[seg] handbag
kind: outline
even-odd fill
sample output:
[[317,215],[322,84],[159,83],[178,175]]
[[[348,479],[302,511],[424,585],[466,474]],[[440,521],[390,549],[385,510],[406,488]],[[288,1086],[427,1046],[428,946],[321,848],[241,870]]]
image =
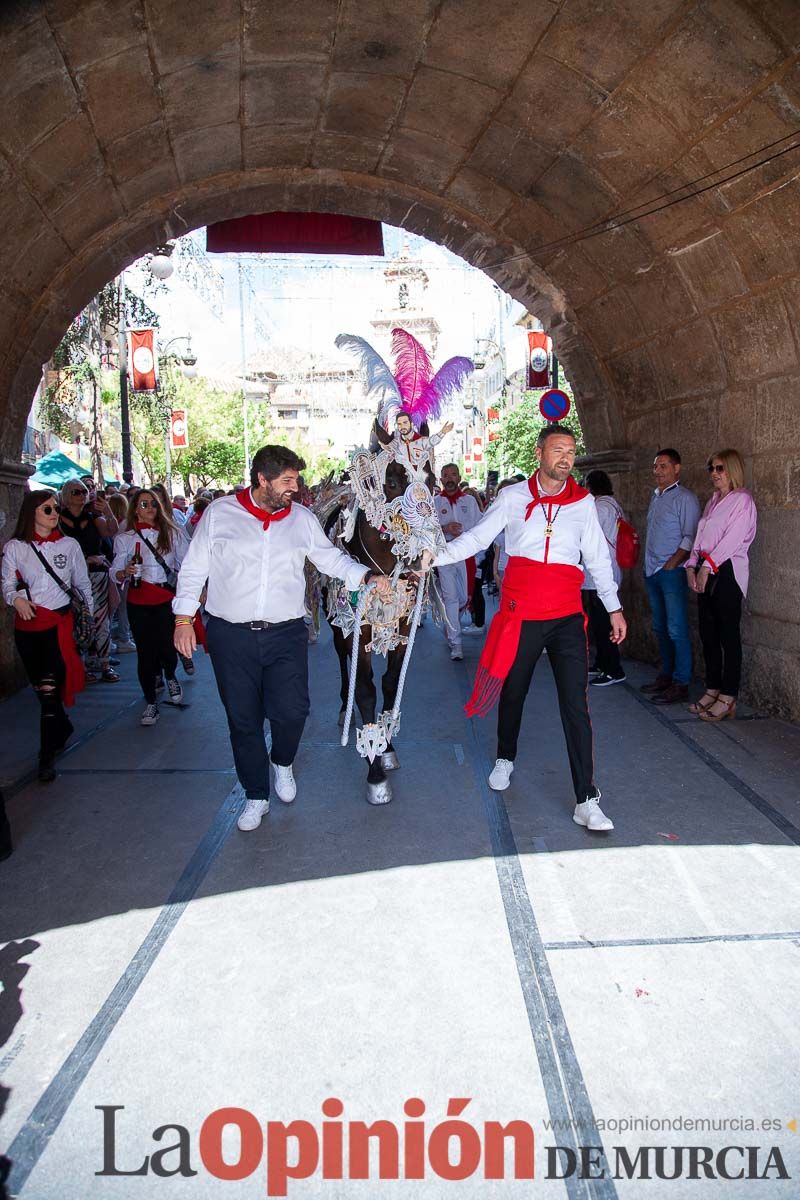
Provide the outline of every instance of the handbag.
[[142,536],[140,540],[146,545],[166,575],[166,581],[161,585],[168,590],[175,592],[177,587],[178,574],[174,569],[168,566],[160,553],[147,539]]
[[82,654],[87,652],[91,645],[95,635],[93,615],[82,593],[68,585],[64,581],[52,568],[45,558],[33,543],[29,543],[32,549],[50,576],[59,586],[69,598],[73,621],[73,635],[78,651]]

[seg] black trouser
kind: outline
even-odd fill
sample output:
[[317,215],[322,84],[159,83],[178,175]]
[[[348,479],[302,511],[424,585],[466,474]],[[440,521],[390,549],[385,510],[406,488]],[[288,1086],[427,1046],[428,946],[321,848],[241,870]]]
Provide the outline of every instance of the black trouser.
[[611,677],[620,678],[624,675],[618,645],[610,641],[611,624],[608,612],[594,589],[585,589],[583,593],[586,599],[587,613],[590,627],[595,646],[595,665],[596,669]]
[[209,615],[207,630],[208,646],[221,699],[226,711],[237,776],[248,798],[267,798],[269,794],[268,756],[264,735],[264,720],[270,720],[272,740],[271,759],[275,765],[290,766],[294,760],[310,707],[308,689],[308,634],[303,618],[280,623],[264,630],[252,630]]
[[593,740],[587,697],[588,663],[583,614],[574,614],[566,617],[540,621],[523,621],[517,655],[502,690],[499,704],[497,757],[515,761],[524,704],[538,659],[546,647],[556,684],[561,720],[566,742],[576,801],[580,803],[593,793]]
[[153,704],[157,701],[155,687],[162,668],[168,680],[174,678],[177,666],[177,653],[174,646],[174,619],[170,600],[153,606],[128,602],[128,614],[131,631],[137,648],[137,666],[138,678],[147,704]]
[[483,628],[485,622],[485,600],[483,595],[482,586],[483,581],[482,568],[477,567],[472,591],[471,602],[471,610],[474,626]]
[[706,672],[706,687],[730,696],[737,696],[740,684],[742,656],[740,630],[742,594],[734,575],[732,564],[729,559],[720,567],[710,594],[698,593],[699,632],[703,649]]
[[49,763],[63,746],[74,729],[62,705],[61,693],[66,673],[58,642],[57,629],[34,631],[15,630],[15,642],[26,672],[39,700],[40,708],[40,759]]

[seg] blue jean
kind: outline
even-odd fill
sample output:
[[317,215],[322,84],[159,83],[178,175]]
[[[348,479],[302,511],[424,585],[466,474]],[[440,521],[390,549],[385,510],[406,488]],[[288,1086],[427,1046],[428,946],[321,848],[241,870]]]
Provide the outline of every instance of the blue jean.
[[681,685],[686,685],[690,682],[692,667],[692,651],[688,623],[688,588],[685,570],[681,566],[671,570],[661,569],[645,579],[652,615],[653,629],[658,641],[661,660],[661,674]]

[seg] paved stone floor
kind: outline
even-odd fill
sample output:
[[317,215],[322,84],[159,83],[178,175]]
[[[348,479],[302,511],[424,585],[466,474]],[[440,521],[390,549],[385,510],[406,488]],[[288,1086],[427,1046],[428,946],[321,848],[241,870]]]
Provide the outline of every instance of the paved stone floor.
[[[165,709],[156,728],[142,729],[134,657],[122,660],[123,683],[84,692],[76,708],[78,734],[52,786],[35,783],[35,710],[30,691],[0,706],[4,736],[0,768],[17,850],[0,868],[0,1108],[5,1104],[0,1141],[14,1161],[11,1192],[35,1200],[95,1197],[254,1197],[268,1194],[264,1161],[240,1181],[217,1179],[201,1163],[197,1137],[205,1116],[225,1106],[249,1110],[262,1125],[305,1119],[321,1137],[322,1102],[335,1095],[344,1103],[342,1122],[406,1122],[405,1100],[423,1099],[426,1138],[446,1119],[448,1099],[471,1098],[462,1116],[484,1139],[484,1121],[529,1121],[536,1137],[536,1181],[516,1180],[508,1154],[505,1180],[486,1179],[484,1165],[459,1183],[443,1181],[428,1163],[422,1180],[401,1179],[349,1179],[289,1179],[290,1197],[601,1197],[797,1197],[800,1137],[787,1123],[800,1116],[797,1001],[800,960],[800,728],[758,718],[707,726],[680,709],[655,710],[636,691],[647,671],[630,663],[628,685],[591,692],[598,780],[617,830],[593,836],[573,823],[568,771],[549,667],[542,660],[526,710],[522,747],[511,789],[499,797],[485,783],[494,754],[494,720],[468,722],[461,711],[481,646],[465,639],[466,663],[452,664],[437,629],[423,628],[407,686],[393,804],[377,810],[364,803],[365,772],[353,746],[339,747],[337,671],[328,633],[310,650],[313,709],[297,763],[298,799],[292,807],[276,802],[258,832],[242,834],[234,826],[240,805],[224,721],[208,660],[200,659],[183,711]],[[679,1178],[652,1179],[612,1178],[620,1146],[633,1160],[640,1147],[755,1146],[759,1172],[776,1145],[792,1179],[760,1181]],[[98,1106],[122,1106],[116,1115],[116,1169],[132,1172],[181,1135],[156,1127],[179,1124],[189,1131],[192,1178],[103,1176],[103,1115]],[[548,1146],[604,1147],[606,1178],[548,1178]],[[239,1141],[230,1128],[223,1142],[227,1162],[237,1162]],[[172,1171],[180,1162],[176,1151],[152,1162]],[[748,1162],[735,1151],[725,1161],[732,1175]]]

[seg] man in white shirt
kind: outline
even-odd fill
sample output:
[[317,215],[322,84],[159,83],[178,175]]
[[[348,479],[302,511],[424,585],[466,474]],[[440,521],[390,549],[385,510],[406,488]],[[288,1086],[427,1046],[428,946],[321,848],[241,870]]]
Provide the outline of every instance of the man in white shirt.
[[619,601],[606,540],[599,524],[593,497],[577,485],[571,475],[575,457],[575,438],[567,428],[552,424],[541,431],[536,445],[540,469],[526,482],[505,487],[472,531],[462,533],[432,560],[429,551],[423,555],[423,568],[459,562],[490,544],[503,529],[508,559],[499,610],[492,623],[480,661],[472,696],[466,707],[467,715],[485,715],[499,699],[497,760],[488,782],[494,790],[506,790],[513,771],[524,704],[537,660],[546,647],[554,675],[576,799],[573,820],[591,830],[611,830],[614,825],[599,807],[600,793],[593,779],[593,739],[587,701],[587,650],[581,599],[581,558],[591,572],[598,595],[610,615],[612,641],[618,645],[626,635],[626,624]]
[[263,727],[265,718],[270,721],[276,793],[287,804],[297,796],[292,766],[309,709],[304,565],[307,557],[323,574],[344,579],[350,591],[374,579],[380,592],[389,590],[390,582],[332,545],[313,512],[293,502],[304,461],[287,447],[268,445],[256,452],[251,469],[251,488],[216,500],[206,511],[196,529],[180,571],[173,608],[176,615],[175,644],[179,653],[190,657],[197,646],[192,621],[207,581],[208,646],[221,699],[226,710],[237,775],[248,800],[237,825],[241,830],[255,830],[269,809],[269,767]]
[[[443,467],[441,473],[442,492],[433,499],[446,541],[450,542],[463,533],[471,529],[481,520],[480,508],[476,500],[462,489],[459,468],[451,462]],[[462,635],[460,620],[461,613],[469,603],[472,582],[475,576],[475,565],[474,556],[469,556],[471,560],[471,571],[463,561],[455,560],[447,565],[437,565],[442,595],[448,622],[444,630],[451,652],[451,659],[455,661],[463,660]]]

